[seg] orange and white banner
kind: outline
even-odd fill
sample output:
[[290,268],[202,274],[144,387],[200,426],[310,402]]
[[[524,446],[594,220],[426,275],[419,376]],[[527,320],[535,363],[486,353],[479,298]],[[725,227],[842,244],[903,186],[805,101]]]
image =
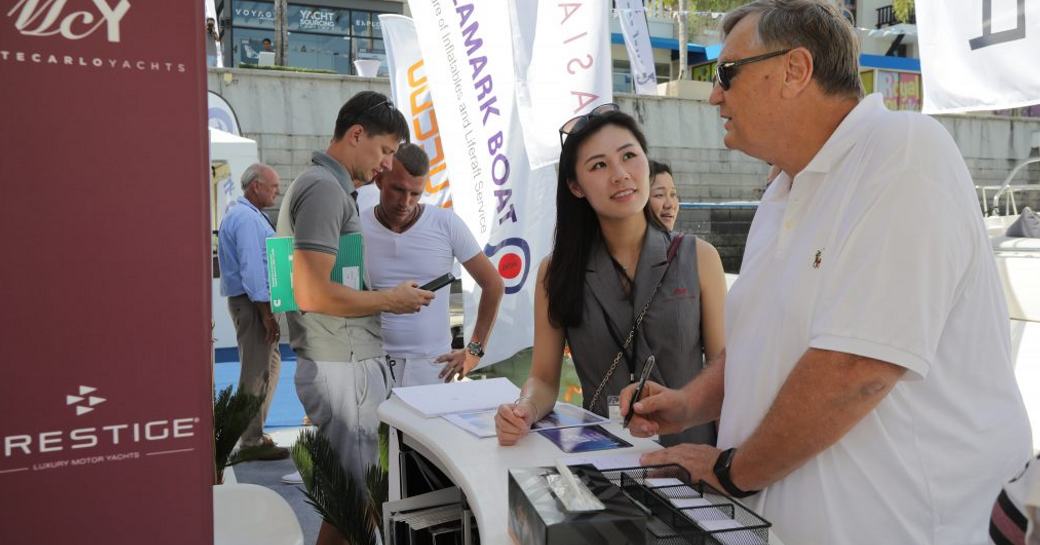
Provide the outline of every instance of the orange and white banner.
[[430,158],[430,168],[421,202],[442,207],[452,207],[449,177],[443,143],[425,66],[412,19],[401,15],[385,14],[379,16],[384,38],[394,103],[410,122],[412,142],[424,148]]

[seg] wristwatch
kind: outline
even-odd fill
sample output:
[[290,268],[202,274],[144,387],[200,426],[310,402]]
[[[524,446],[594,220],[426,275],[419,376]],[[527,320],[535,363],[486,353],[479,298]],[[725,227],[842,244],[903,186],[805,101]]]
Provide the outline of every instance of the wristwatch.
[[483,357],[485,353],[482,343],[475,341],[470,341],[466,347],[467,352],[479,358]]
[[758,493],[760,491],[745,491],[737,487],[730,478],[731,465],[735,456],[737,448],[731,448],[722,452],[717,459],[713,468],[713,472],[719,483],[728,494],[735,498],[744,498]]

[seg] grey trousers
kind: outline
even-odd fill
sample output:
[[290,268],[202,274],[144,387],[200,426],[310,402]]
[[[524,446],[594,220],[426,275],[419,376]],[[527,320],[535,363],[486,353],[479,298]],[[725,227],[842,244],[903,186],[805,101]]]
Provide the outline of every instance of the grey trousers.
[[313,361],[299,356],[295,378],[295,383],[297,394],[309,418],[336,449],[343,469],[362,481],[369,466],[379,464],[378,428],[379,422],[376,410],[389,396],[393,383],[384,358],[380,357],[348,362]]
[[245,294],[228,298],[228,307],[236,331],[241,367],[239,389],[257,395],[265,395],[259,413],[242,435],[241,445],[245,447],[259,445],[263,437],[263,428],[278,381],[281,363],[277,343],[266,343],[266,332],[260,312]]

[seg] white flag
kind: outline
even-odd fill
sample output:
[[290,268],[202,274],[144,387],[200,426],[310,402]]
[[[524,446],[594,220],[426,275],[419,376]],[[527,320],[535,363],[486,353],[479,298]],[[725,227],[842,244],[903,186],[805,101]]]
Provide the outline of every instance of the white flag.
[[525,0],[511,0],[517,86],[517,102],[523,124],[523,133],[532,169],[558,163],[560,150],[559,127],[575,116],[586,113],[598,105],[612,101],[612,66],[609,29],[610,0],[588,0],[563,3],[550,3]]
[[1040,0],[916,0],[916,11],[920,46],[924,96],[923,109],[925,113],[945,113],[1014,108],[1040,103]]
[[425,66],[421,53],[413,21],[405,16],[389,14],[379,16],[384,38],[391,83],[393,101],[409,122],[412,142],[424,149],[430,158],[430,168],[421,202],[441,207],[452,207],[449,177],[443,143]]
[[[439,112],[450,112],[437,117],[452,186],[453,207],[479,241],[507,285],[482,366],[500,361],[533,344],[533,304],[538,262],[549,252],[555,221],[555,173],[552,167],[532,171],[529,166],[515,101],[513,57],[510,22],[501,9],[484,2],[457,0],[412,0],[410,5],[431,91]],[[472,335],[480,289],[467,274],[463,279],[467,337]]]
[[630,63],[631,72],[637,94],[648,95],[658,95],[657,80],[647,21],[642,0],[615,0],[617,11],[624,40]]

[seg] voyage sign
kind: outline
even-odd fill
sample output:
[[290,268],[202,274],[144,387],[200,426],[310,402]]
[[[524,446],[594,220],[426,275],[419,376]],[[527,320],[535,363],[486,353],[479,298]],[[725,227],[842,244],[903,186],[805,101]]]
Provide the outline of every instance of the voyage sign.
[[212,542],[212,429],[209,177],[206,129],[204,3],[146,2],[134,0],[0,0],[0,150],[0,169],[9,206],[0,217],[0,231],[18,234],[5,241],[5,254],[14,265],[4,268],[0,322],[8,364],[0,387],[0,488],[8,499],[0,513],[0,544],[42,543],[177,544]]

